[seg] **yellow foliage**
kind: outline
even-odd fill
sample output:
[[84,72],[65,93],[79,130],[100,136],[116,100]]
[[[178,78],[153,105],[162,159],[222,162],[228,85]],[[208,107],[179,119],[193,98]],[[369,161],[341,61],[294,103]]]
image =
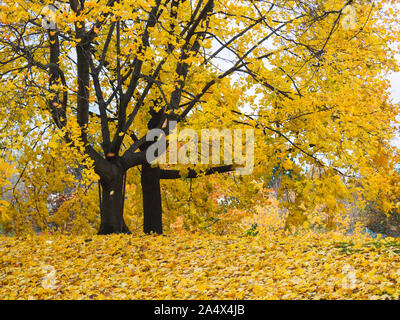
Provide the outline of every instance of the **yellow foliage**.
[[[396,58],[399,36],[398,11],[389,0],[379,0],[367,7],[360,1],[347,6],[340,0],[308,2],[274,0],[268,5],[247,0],[181,1],[172,9],[174,1],[122,0],[111,5],[105,1],[86,1],[76,8],[64,1],[55,1],[57,12],[52,12],[39,1],[24,0],[17,2],[7,1],[1,5],[0,48],[0,141],[6,150],[0,157],[0,178],[1,196],[1,221],[7,231],[21,233],[38,228],[48,231],[55,224],[65,232],[93,233],[98,224],[99,214],[96,183],[100,174],[105,178],[115,169],[112,157],[119,161],[126,172],[129,168],[125,217],[126,223],[132,231],[140,229],[142,221],[139,173],[133,167],[140,167],[143,161],[137,143],[147,134],[152,111],[163,112],[161,126],[166,130],[166,120],[179,119],[178,129],[254,129],[255,140],[254,169],[251,177],[224,176],[161,182],[165,229],[206,230],[219,234],[231,233],[235,229],[241,231],[245,220],[269,208],[262,199],[259,184],[268,184],[273,177],[282,180],[278,196],[282,202],[281,211],[288,210],[285,227],[313,225],[310,215],[319,215],[331,229],[344,211],[343,204],[357,194],[362,200],[378,200],[383,211],[390,211],[397,201],[399,176],[394,170],[398,150],[389,144],[397,132],[399,106],[389,100],[389,83],[384,77],[399,68]],[[57,32],[45,30],[40,12],[56,18]],[[4,163],[14,163],[17,170],[15,185],[8,185],[10,177]],[[161,165],[162,169],[187,170],[187,165]],[[232,52],[231,63],[220,63],[224,52]],[[48,205],[52,196],[63,200],[55,206]],[[76,57],[82,48],[85,52],[79,64]],[[209,165],[196,165],[195,169],[208,169]],[[280,221],[274,209],[271,218]],[[87,39],[90,49],[84,48]]]
[[83,237],[58,236],[0,237],[0,299],[146,299],[150,300],[165,299],[399,299],[400,274],[397,267],[400,242],[392,238],[374,240],[362,236],[346,237],[337,233],[318,234],[306,232],[291,235],[267,233],[254,237],[213,236],[209,234],[184,233],[174,236],[159,237],[139,235],[134,236],[122,235]]

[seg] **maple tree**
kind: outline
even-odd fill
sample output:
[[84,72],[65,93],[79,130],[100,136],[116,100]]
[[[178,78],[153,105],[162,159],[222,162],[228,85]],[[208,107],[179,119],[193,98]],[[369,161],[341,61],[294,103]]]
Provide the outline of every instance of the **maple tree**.
[[[9,149],[22,150],[27,164],[25,168],[33,173],[32,186],[34,195],[46,176],[55,189],[62,191],[73,178],[73,173],[65,173],[65,164],[77,161],[81,167],[82,189],[93,194],[90,182],[98,175],[101,188],[99,234],[129,233],[123,215],[127,170],[140,167],[145,232],[162,233],[161,185],[171,190],[178,179],[193,178],[236,170],[237,165],[150,165],[145,153],[154,143],[145,139],[149,130],[159,128],[169,137],[173,132],[171,124],[176,121],[179,128],[204,128],[255,129],[254,175],[245,179],[266,182],[274,171],[283,174],[280,194],[287,197],[293,220],[304,220],[304,213],[322,202],[329,217],[343,208],[342,200],[351,198],[361,183],[364,197],[377,198],[389,193],[387,181],[394,174],[391,154],[396,151],[388,144],[395,134],[397,107],[389,101],[387,73],[397,69],[394,43],[399,36],[393,9],[386,6],[390,1],[375,2],[327,0],[316,1],[142,0],[72,0],[65,1],[2,1],[0,34],[1,110],[5,130],[4,141],[12,133],[25,139],[15,138],[8,142]],[[38,212],[45,210],[45,203],[32,196],[27,208],[36,205]],[[388,196],[381,201],[389,209],[394,203]],[[54,164],[54,171],[39,166],[45,162]],[[355,11],[356,21],[348,21]],[[66,180],[55,182],[62,175]]]

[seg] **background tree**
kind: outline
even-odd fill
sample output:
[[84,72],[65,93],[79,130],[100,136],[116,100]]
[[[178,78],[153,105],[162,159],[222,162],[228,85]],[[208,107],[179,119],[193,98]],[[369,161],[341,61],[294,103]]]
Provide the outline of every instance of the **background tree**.
[[[0,70],[2,75],[1,107],[5,123],[16,121],[24,124],[16,129],[24,136],[40,131],[50,120],[59,131],[52,143],[78,151],[71,154],[100,177],[100,234],[129,232],[123,217],[126,174],[130,168],[140,166],[145,232],[162,233],[160,180],[191,178],[234,170],[235,165],[217,166],[151,166],[146,159],[146,151],[152,143],[144,138],[150,129],[161,128],[167,136],[171,134],[171,121],[177,121],[180,128],[256,128],[256,166],[252,179],[262,179],[271,174],[279,162],[283,171],[289,170],[299,179],[284,179],[281,192],[291,191],[295,196],[291,201],[298,207],[307,208],[322,202],[332,211],[340,209],[340,200],[352,195],[351,182],[356,180],[379,181],[384,174],[371,159],[380,154],[393,136],[396,108],[388,99],[388,84],[384,77],[387,72],[397,69],[391,44],[398,39],[393,12],[385,19],[387,1],[365,2],[328,0],[320,1],[258,1],[120,0],[78,1],[21,1],[17,3],[4,1],[1,6]],[[348,24],[349,4],[356,10],[357,21]],[[42,8],[50,3],[55,9],[55,15],[49,13]],[[303,174],[311,169],[313,174]]]

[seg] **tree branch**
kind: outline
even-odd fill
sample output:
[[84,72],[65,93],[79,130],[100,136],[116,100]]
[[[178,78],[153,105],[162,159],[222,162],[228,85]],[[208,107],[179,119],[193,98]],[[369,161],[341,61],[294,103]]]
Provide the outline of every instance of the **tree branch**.
[[224,165],[226,166],[221,166],[210,168],[203,172],[198,172],[194,170],[189,168],[188,171],[187,175],[182,175],[179,170],[167,170],[161,169],[160,172],[160,179],[179,179],[184,177],[185,178],[196,178],[200,177],[214,174],[219,173],[224,173],[232,171],[236,169],[231,165]]

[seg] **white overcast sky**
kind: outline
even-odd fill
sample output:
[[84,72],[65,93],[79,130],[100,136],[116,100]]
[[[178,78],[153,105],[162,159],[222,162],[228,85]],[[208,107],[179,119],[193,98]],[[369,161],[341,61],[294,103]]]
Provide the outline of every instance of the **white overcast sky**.
[[391,89],[390,89],[392,100],[393,98],[393,102],[398,103],[400,102],[400,72],[395,72],[397,73],[392,73],[389,78],[389,79],[391,83]]
[[[391,86],[390,91],[391,95],[391,99],[392,97],[394,103],[400,103],[400,72],[395,72],[390,75],[389,78]],[[398,147],[400,147],[400,137],[397,136],[392,142],[392,144]]]

